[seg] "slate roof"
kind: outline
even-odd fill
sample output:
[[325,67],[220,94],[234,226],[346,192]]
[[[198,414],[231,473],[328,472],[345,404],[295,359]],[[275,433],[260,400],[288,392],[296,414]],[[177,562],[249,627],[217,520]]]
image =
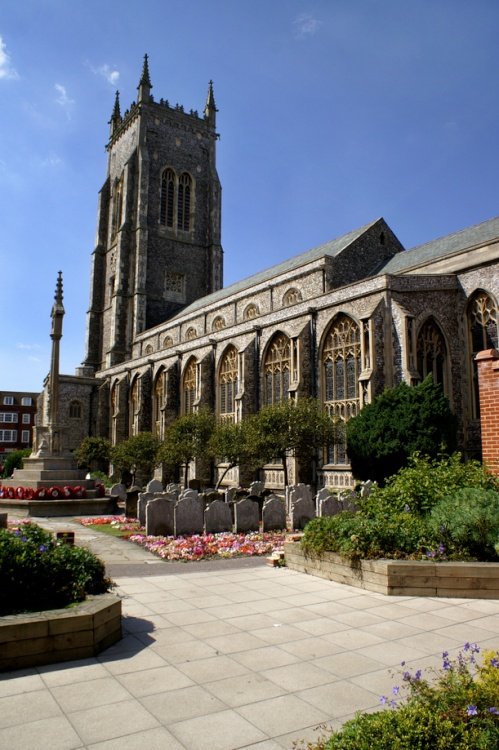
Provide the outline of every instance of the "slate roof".
[[477,246],[485,245],[499,238],[499,216],[486,221],[415,247],[397,254],[390,259],[378,273],[379,275],[387,273],[396,274],[406,271],[411,268],[426,264]]
[[212,303],[223,300],[263,282],[269,281],[276,276],[290,272],[303,265],[320,259],[325,256],[335,257],[380,220],[377,219],[367,224],[328,242],[286,260],[280,263],[232,284],[197,300],[181,310],[173,319],[191,313]]

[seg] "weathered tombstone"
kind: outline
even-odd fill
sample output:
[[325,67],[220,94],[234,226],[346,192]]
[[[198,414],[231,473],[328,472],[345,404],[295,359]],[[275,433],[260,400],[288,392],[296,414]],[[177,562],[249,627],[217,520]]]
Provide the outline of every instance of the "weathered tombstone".
[[151,492],[141,492],[138,497],[137,510],[137,517],[141,526],[145,526],[146,522],[146,509],[147,503],[155,497],[155,494]]
[[232,502],[235,498],[237,491],[238,490],[234,487],[230,487],[225,490],[225,502],[227,503]]
[[148,483],[146,487],[146,492],[159,493],[163,493],[163,486],[162,482],[157,479],[153,479],[148,482]]
[[8,513],[2,513],[4,512],[0,513],[0,528],[6,529],[8,526]]
[[174,536],[190,535],[203,533],[204,525],[204,511],[203,502],[198,493],[192,490],[187,490],[182,493],[175,505],[174,510]]
[[372,490],[376,483],[371,480],[366,480],[368,481],[363,482],[359,493],[361,498],[367,498],[370,494]]
[[146,514],[146,534],[153,536],[171,536],[174,532],[174,516],[175,500],[170,496],[165,495],[161,496],[157,496],[147,502],[145,516]]
[[125,506],[125,516],[128,518],[137,518],[138,510],[137,506],[138,504],[138,497],[140,492],[140,488],[136,486],[133,486],[126,491]]
[[249,494],[253,496],[261,496],[262,493],[265,488],[265,486],[263,482],[259,481],[255,481],[250,484],[249,489]]
[[356,493],[350,490],[347,490],[340,492],[338,498],[342,504],[342,509],[350,511],[358,511],[358,506],[356,500],[358,499]]
[[263,503],[262,514],[262,523],[263,531],[278,530],[286,529],[286,513],[284,501],[275,495],[269,495]]
[[181,486],[179,484],[173,483],[169,483],[166,487],[166,492],[169,494],[175,494],[177,498],[180,494],[181,490]]
[[229,505],[220,499],[214,499],[204,511],[205,529],[206,533],[216,533],[228,531],[232,531],[233,525],[231,511]]
[[188,488],[199,492],[201,488],[201,482],[198,478],[193,478],[188,481]]
[[121,501],[126,501],[126,488],[124,484],[119,483],[113,485],[110,489],[110,496],[116,498]]
[[248,497],[238,500],[234,505],[234,512],[235,532],[259,531],[259,513],[258,504]]
[[322,487],[317,493],[315,499],[316,514],[319,515],[320,504],[322,500],[327,499],[331,497],[331,491],[326,487]]
[[287,494],[287,511],[290,515],[293,503],[302,498],[312,501],[312,495],[311,491],[310,486],[301,483],[289,487]]
[[290,516],[292,529],[303,529],[310,520],[316,516],[314,501],[309,497],[304,497],[302,496],[295,500],[291,500],[291,507]]
[[319,511],[318,515],[322,517],[325,516],[331,516],[336,515],[343,511],[343,505],[336,496],[329,494],[328,496],[320,500],[319,507]]

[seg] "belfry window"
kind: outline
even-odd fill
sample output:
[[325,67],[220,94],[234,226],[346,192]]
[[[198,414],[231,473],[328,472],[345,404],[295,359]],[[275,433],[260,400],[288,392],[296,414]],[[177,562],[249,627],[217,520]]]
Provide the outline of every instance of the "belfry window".
[[165,169],[162,175],[161,182],[160,209],[160,223],[168,227],[173,228],[174,220],[174,207],[175,185],[175,173],[170,169]]
[[291,343],[289,338],[282,334],[277,334],[272,341],[266,355],[263,370],[264,376],[263,401],[264,405],[269,405],[281,402],[289,398],[290,372],[291,358]]
[[186,232],[190,230],[190,216],[191,194],[191,178],[187,173],[183,173],[179,178],[178,191],[178,201],[177,210],[178,214],[177,221],[177,225],[178,229]]
[[477,366],[475,359],[476,355],[481,351],[493,348],[498,349],[498,317],[497,306],[491,296],[483,291],[479,291],[472,298],[468,308],[468,334],[470,358],[471,386],[471,393],[472,415],[474,419],[478,419],[480,415],[479,408],[478,375]]
[[234,347],[230,347],[223,357],[220,365],[218,382],[219,396],[219,414],[222,422],[234,422],[236,409],[235,404],[235,397],[237,392],[238,382],[237,352]]
[[166,168],[161,174],[160,196],[159,219],[160,224],[168,228],[185,232],[191,231],[191,215],[193,184],[191,176],[186,172],[178,176],[172,168]]
[[[334,319],[325,340],[322,357],[323,379],[323,395],[325,407],[331,417],[345,421],[357,414],[360,408],[360,399],[359,376],[361,369],[361,352],[360,327],[348,316],[341,314]],[[327,461],[336,465],[348,464],[345,439],[331,448]]]

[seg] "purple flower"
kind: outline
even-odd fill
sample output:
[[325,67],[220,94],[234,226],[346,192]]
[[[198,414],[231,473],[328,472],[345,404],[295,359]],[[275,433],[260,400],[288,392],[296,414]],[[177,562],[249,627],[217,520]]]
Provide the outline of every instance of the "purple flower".
[[42,545],[39,546],[39,551],[43,553],[44,552],[48,549],[47,548],[46,546],[42,544]]
[[499,668],[499,659],[495,658],[493,658],[490,660],[490,664],[492,667]]
[[449,655],[449,652],[448,651],[444,651],[442,654],[442,658],[446,660]]
[[389,704],[391,708],[396,708],[397,704],[397,702],[396,701],[392,699]]
[[400,688],[398,686],[394,686],[392,689],[392,693],[395,695],[397,695],[399,692]]
[[466,643],[465,643],[463,648],[465,652],[466,651],[470,650],[471,646],[472,645],[468,642]]
[[403,680],[406,681],[410,681],[411,679],[411,674],[409,671],[405,671],[403,674]]
[[494,715],[499,715],[499,710],[494,706],[488,708],[489,713],[493,714]]
[[445,548],[443,544],[441,542],[438,549],[440,554],[444,554],[445,550]]
[[383,706],[384,705],[387,703],[387,699],[386,696],[382,695],[381,697],[380,695],[380,702]]
[[478,714],[477,706],[475,705],[469,705],[466,710],[467,715],[470,716],[474,716]]
[[420,680],[422,672],[422,670],[417,670],[414,676],[414,678],[416,681]]

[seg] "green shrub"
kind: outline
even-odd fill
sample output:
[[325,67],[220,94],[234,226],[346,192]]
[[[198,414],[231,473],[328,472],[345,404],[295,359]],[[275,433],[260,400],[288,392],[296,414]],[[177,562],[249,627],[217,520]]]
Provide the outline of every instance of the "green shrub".
[[2,476],[5,478],[10,478],[14,471],[14,469],[21,469],[23,465],[23,459],[31,455],[31,449],[21,449],[12,451],[5,455],[5,459],[3,463],[3,471]]
[[421,670],[403,673],[400,687],[395,686],[390,701],[386,696],[381,696],[381,702],[391,707],[386,710],[369,714],[359,714],[330,736],[315,745],[309,743],[308,750],[491,750],[499,746],[499,653],[490,653],[485,656],[481,666],[477,665],[475,655],[480,651],[476,644],[466,644],[455,661],[450,661],[447,651],[443,653],[442,668],[431,675],[431,680],[423,679]]
[[429,526],[435,538],[439,538],[447,550],[456,552],[463,556],[468,556],[483,560],[492,560],[496,555],[495,547],[499,541],[499,492],[480,488],[468,488],[457,489],[453,494],[444,498],[432,509],[429,520]]
[[440,386],[434,384],[431,375],[414,388],[404,383],[385,391],[362,409],[359,414],[348,421],[346,426],[347,450],[354,477],[360,480],[374,480],[381,484],[405,465],[412,454],[417,452],[434,457],[443,452],[453,452],[456,444],[456,419]]
[[65,607],[69,604],[83,600],[87,594],[99,594],[109,590],[111,582],[106,578],[104,564],[88,549],[56,543],[52,535],[33,523],[21,524],[17,530],[0,530],[0,616],[21,612],[36,611]]

